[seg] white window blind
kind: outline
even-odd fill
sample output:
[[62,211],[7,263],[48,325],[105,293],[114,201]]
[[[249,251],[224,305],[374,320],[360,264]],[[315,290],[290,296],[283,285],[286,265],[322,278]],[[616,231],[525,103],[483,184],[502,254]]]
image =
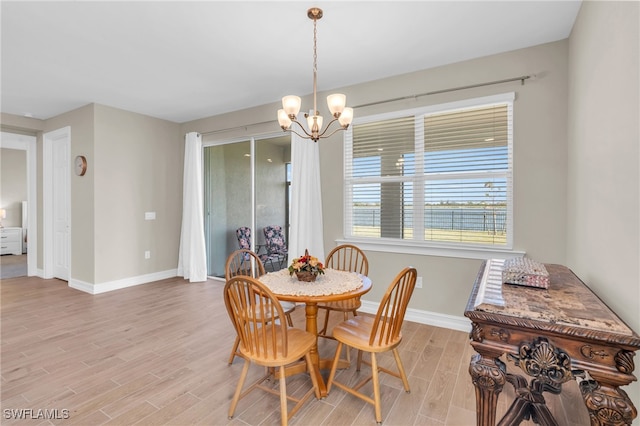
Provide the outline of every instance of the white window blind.
[[445,244],[511,248],[512,218],[512,99],[512,95],[503,101],[482,104],[482,100],[470,100],[468,106],[446,105],[408,112],[400,112],[379,117],[369,117],[355,122],[345,136],[345,237],[402,241],[426,244]]

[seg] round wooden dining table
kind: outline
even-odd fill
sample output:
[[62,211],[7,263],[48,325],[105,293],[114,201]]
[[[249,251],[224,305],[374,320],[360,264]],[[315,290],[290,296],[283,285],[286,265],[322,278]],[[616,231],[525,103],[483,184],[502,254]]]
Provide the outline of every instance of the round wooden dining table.
[[[317,321],[318,303],[344,300],[363,295],[371,289],[372,283],[368,277],[350,272],[335,270],[327,268],[324,275],[320,275],[315,282],[310,283],[298,281],[294,274],[292,278],[286,269],[266,274],[259,279],[276,295],[279,300],[305,304],[306,324],[306,331],[316,336],[316,342],[311,351],[311,358],[316,367],[316,375],[321,397],[325,397],[327,393],[326,385],[320,373],[320,369],[330,369],[333,359],[320,359],[317,346],[318,338]],[[306,371],[306,364],[302,362],[286,368],[286,374],[291,375]],[[340,281],[344,281],[344,286],[340,285]]]

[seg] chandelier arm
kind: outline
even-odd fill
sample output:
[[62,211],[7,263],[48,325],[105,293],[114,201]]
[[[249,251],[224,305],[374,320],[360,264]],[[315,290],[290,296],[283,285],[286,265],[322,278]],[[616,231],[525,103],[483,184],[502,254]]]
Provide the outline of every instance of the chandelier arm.
[[334,130],[328,135],[325,136],[325,134],[329,129],[332,124],[339,119],[333,119],[325,128],[323,132],[314,137],[313,134],[308,133],[302,125],[296,120],[292,120],[292,123],[296,123],[300,129],[304,132],[305,136],[297,132],[291,128],[283,128],[283,131],[293,133],[300,137],[304,139],[310,139],[316,142],[322,138],[328,138],[332,136],[339,131],[343,131],[348,129],[349,125],[343,126],[342,125]]
[[[334,130],[333,132],[326,136],[324,136],[320,135],[319,138],[328,138],[332,136],[339,131],[342,131],[347,130],[348,126],[348,124],[346,127],[342,126],[339,127]],[[326,128],[324,133],[323,131],[323,135],[326,133]]]
[[310,139],[315,140],[310,136],[304,136],[297,132],[291,129],[282,129],[286,132],[294,133],[295,134],[300,137],[304,139]]
[[290,128],[284,130],[288,130],[294,133],[303,138],[309,138],[314,139],[313,135],[312,134],[307,132],[302,124],[296,120],[292,120],[292,124],[293,123],[297,124],[300,129],[305,133],[306,137],[304,136],[303,136],[292,129]]
[[[338,118],[334,118],[326,125],[324,130],[318,136],[318,138],[322,138],[324,135],[329,129],[334,122],[338,121]],[[329,135],[325,137],[329,137],[336,133],[337,131],[346,129],[346,127],[340,126],[339,128],[333,131],[330,135]]]

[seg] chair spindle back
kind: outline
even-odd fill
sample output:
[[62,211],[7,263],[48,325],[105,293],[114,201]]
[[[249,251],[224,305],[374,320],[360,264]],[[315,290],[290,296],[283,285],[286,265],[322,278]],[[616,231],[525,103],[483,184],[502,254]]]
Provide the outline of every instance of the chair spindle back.
[[255,357],[276,359],[282,356],[287,356],[287,325],[283,320],[280,324],[272,318],[284,318],[284,312],[278,300],[266,286],[250,276],[243,276],[239,275],[227,280],[224,291],[224,298],[227,311],[239,337],[242,349]]
[[326,259],[325,264],[326,267],[333,269],[358,273],[364,275],[368,275],[368,260],[363,251],[354,245],[348,244],[344,244],[336,247],[330,252]]
[[369,344],[374,345],[388,344],[398,339],[408,304],[416,284],[417,272],[415,268],[409,267],[405,267],[394,279],[382,299],[374,321],[370,337]]
[[258,278],[265,274],[265,268],[259,257],[252,251],[248,249],[241,249],[233,252],[227,259],[225,267],[225,276],[226,280],[238,275],[247,276],[254,278]]

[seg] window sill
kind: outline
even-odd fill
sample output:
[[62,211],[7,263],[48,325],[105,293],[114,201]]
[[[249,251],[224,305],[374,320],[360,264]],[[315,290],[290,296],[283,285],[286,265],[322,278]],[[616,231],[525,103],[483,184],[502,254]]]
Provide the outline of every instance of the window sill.
[[427,245],[408,242],[401,242],[389,240],[380,240],[374,241],[367,239],[345,238],[335,240],[337,244],[353,244],[364,250],[392,253],[405,254],[412,254],[432,256],[472,259],[482,259],[482,260],[494,258],[505,259],[524,256],[526,252],[512,249],[506,249],[487,247],[465,247],[433,244]]

